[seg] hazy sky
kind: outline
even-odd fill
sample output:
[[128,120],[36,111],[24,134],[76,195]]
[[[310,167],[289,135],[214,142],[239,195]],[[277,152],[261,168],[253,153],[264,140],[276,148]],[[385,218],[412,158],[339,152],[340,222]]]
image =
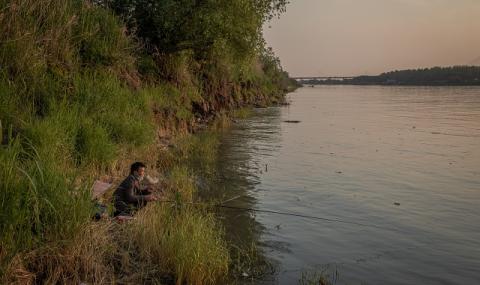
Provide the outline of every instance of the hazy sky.
[[283,66],[292,76],[314,76],[376,74],[390,70],[423,67],[469,64],[480,64],[480,0],[291,0],[286,13],[279,19],[274,20],[264,27],[264,34],[268,44],[273,47],[276,55],[280,57]]

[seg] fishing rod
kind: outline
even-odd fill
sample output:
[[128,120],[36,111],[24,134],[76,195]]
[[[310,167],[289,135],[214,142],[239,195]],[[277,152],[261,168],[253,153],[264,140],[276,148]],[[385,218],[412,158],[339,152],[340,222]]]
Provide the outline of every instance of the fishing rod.
[[[230,202],[239,198],[243,197],[245,195],[240,195],[224,201],[220,203],[211,205],[214,206],[212,207],[244,211],[274,214],[288,216],[298,217],[307,219],[318,220],[327,222],[348,224],[360,226],[365,227],[369,227],[386,230],[394,230],[396,229],[376,225],[344,220],[336,218],[328,218],[295,213],[278,211],[266,209],[262,210],[263,209],[257,209],[248,207],[244,207],[228,206],[223,204]],[[203,203],[199,202],[189,202],[185,204],[202,205],[209,204],[204,202]],[[177,201],[167,200],[163,200],[159,202],[176,203],[177,205]]]

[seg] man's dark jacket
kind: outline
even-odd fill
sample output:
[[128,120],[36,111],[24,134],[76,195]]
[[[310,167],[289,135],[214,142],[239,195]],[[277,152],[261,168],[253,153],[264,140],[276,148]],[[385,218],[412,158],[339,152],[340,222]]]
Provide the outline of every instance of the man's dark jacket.
[[140,183],[138,179],[133,175],[129,175],[118,187],[114,193],[114,197],[115,215],[130,215],[132,209],[137,209],[143,206],[147,203],[145,196],[151,194],[148,190],[141,190]]

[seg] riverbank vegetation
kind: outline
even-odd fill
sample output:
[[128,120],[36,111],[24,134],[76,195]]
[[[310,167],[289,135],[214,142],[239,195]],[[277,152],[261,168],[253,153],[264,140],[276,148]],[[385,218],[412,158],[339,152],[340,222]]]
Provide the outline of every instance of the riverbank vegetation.
[[[176,137],[203,129],[212,122],[225,120],[233,110],[246,106],[265,106],[283,102],[285,93],[296,86],[282,69],[278,60],[266,46],[261,35],[261,24],[285,10],[285,0],[244,1],[240,0],[191,1],[145,0],[106,1],[56,0],[39,1],[27,0],[0,0],[0,200],[0,283],[67,284],[85,282],[92,284],[119,283],[165,283],[214,284],[227,277],[231,261],[222,230],[209,210],[185,205],[195,200],[194,176],[181,162],[186,156],[207,155],[215,150],[206,147],[201,155],[187,143],[183,146],[169,147]],[[151,172],[167,173],[163,186],[168,198],[176,199],[178,207],[166,204],[150,205],[131,223],[120,225],[107,221],[92,223],[91,185],[95,179],[105,178],[116,183],[127,173],[129,163],[137,160],[147,161]]]
[[352,85],[394,85],[417,86],[476,86],[480,85],[480,66],[455,66],[453,67],[439,67],[411,70],[394,71],[383,73],[377,76],[358,76],[351,79],[335,80],[337,79],[319,80],[308,80],[303,82],[304,84],[335,85],[341,85],[345,84]]

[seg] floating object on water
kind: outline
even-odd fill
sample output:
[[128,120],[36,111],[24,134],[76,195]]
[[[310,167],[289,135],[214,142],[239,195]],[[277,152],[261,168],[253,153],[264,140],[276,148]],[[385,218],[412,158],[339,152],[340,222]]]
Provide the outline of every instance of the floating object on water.
[[299,123],[302,121],[296,120],[285,120],[282,122],[289,123]]
[[396,202],[395,201],[394,205],[398,206],[402,205],[400,203]]

